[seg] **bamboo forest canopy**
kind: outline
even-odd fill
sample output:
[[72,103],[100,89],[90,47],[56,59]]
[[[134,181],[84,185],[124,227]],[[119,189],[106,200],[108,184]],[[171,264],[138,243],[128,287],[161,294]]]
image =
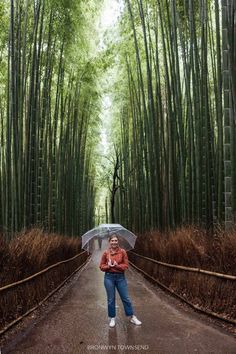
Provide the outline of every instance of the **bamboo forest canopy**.
[[[0,225],[3,232],[10,233],[36,225],[51,231],[69,235],[79,235],[99,222],[117,222],[136,231],[173,228],[182,224],[200,224],[211,228],[218,223],[223,223],[228,227],[235,221],[236,205],[236,99],[236,55],[235,0],[106,0],[10,0],[0,0],[0,145]],[[104,27],[101,19],[106,9],[108,24]]]
[[126,0],[119,24],[119,39],[109,41],[114,54],[113,62],[117,72],[116,79],[110,87],[113,117],[113,133],[114,157],[111,166],[112,176],[110,180],[110,217],[113,222],[118,222],[134,230],[142,231],[156,228],[160,229],[173,228],[181,224],[198,224],[210,228],[219,223],[223,223],[228,227],[235,221],[236,203],[236,132],[235,128],[236,54],[235,1],[201,0]]
[[96,66],[92,53],[94,43],[88,38],[93,27],[93,22],[99,9],[95,1],[61,0],[19,0],[7,2],[3,0],[0,3],[1,28],[0,67],[1,73],[0,80],[1,98],[0,102],[1,122],[0,180],[1,184],[0,224],[3,231],[10,232],[37,225],[49,230],[74,235],[81,233],[94,223],[93,216],[95,197],[94,172],[94,147],[98,138],[97,130],[99,106],[96,82]]

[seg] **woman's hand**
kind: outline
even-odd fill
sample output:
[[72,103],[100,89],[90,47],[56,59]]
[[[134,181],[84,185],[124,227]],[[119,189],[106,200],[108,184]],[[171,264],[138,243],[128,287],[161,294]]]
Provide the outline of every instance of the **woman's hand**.
[[114,260],[113,263],[110,259],[108,262],[108,266],[110,267],[114,267],[115,266],[119,264]]
[[114,262],[113,264],[111,260],[108,261],[108,266],[110,267],[114,267]]

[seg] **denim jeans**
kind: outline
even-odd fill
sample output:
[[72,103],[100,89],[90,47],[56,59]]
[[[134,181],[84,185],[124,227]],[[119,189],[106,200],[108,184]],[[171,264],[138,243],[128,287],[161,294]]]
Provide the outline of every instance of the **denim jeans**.
[[110,317],[114,317],[116,316],[115,297],[115,289],[117,289],[123,304],[126,316],[132,316],[133,314],[133,310],[131,301],[128,295],[128,290],[127,281],[125,277],[124,273],[112,273],[106,272],[104,276],[104,284],[106,291],[107,295],[108,311],[108,316]]

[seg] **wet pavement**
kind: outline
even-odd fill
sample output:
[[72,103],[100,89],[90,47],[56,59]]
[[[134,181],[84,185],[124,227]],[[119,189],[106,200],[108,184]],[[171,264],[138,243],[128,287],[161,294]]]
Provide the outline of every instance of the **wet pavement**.
[[13,349],[6,353],[23,354],[56,354],[67,353],[71,354],[90,353],[107,353],[138,354],[142,353],[165,354],[236,354],[236,339],[219,328],[205,323],[196,314],[173,305],[165,294],[160,296],[153,286],[138,273],[130,267],[126,272],[130,295],[135,313],[142,322],[142,326],[134,326],[125,315],[122,303],[117,292],[116,300],[117,304],[117,323],[115,328],[109,328],[108,323],[106,297],[105,289],[103,283],[104,273],[100,271],[98,266],[102,251],[95,250],[91,259],[80,274],[75,276],[72,284],[59,302],[50,310],[46,316],[36,323]]

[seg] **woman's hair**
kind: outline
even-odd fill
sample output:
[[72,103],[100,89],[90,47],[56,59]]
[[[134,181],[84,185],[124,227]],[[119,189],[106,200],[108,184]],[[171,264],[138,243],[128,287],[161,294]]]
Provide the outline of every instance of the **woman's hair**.
[[117,238],[118,242],[119,240],[116,234],[114,234],[108,237],[108,241],[110,242],[112,238]]

